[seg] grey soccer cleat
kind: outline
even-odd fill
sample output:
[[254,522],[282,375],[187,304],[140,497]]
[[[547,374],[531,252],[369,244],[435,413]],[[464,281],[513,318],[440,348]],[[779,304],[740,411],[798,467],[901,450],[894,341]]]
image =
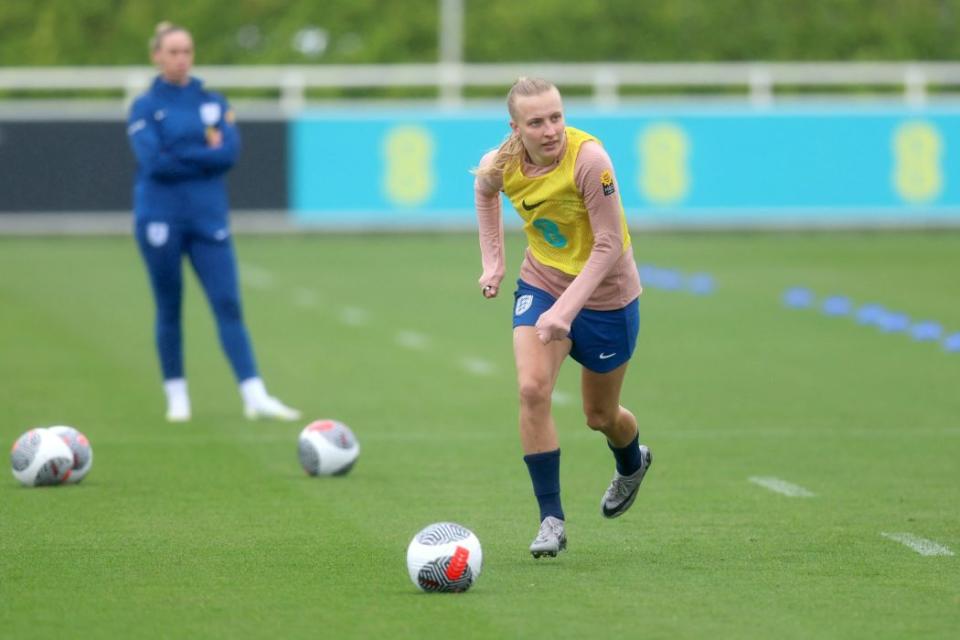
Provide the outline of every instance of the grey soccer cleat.
[[556,557],[559,551],[563,550],[567,547],[567,542],[564,525],[564,521],[552,516],[547,516],[541,523],[539,531],[537,536],[530,546],[530,552],[535,559],[545,556]]
[[652,455],[648,447],[640,445],[640,450],[642,463],[640,468],[631,475],[625,476],[616,471],[610,484],[603,496],[601,503],[602,515],[606,518],[614,518],[621,515],[632,506],[641,483],[652,462]]

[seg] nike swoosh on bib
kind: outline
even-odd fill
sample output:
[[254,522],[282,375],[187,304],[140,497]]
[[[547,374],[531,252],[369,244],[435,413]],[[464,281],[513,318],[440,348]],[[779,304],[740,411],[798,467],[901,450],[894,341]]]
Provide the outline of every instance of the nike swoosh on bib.
[[528,205],[523,199],[521,202],[523,208],[527,211],[531,211],[535,209],[541,205],[546,201],[544,200],[534,203]]
[[607,354],[608,353],[600,353],[598,356],[599,359],[604,360],[608,359],[616,355],[616,352],[615,352]]

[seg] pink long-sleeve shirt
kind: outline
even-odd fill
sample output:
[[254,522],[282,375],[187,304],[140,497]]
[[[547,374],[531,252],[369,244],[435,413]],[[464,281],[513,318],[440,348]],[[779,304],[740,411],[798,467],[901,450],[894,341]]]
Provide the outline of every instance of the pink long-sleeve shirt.
[[[520,272],[520,278],[532,286],[543,289],[558,299],[553,308],[569,323],[582,308],[609,310],[623,308],[641,294],[642,288],[631,247],[624,252],[619,191],[610,158],[599,142],[587,141],[582,144],[574,168],[574,180],[588,212],[594,243],[588,260],[579,275],[573,276],[539,262],[527,248]],[[480,279],[480,286],[493,285],[499,287],[505,273],[504,237],[500,192],[503,187],[502,175],[478,175],[474,184],[475,207],[478,219],[483,273]],[[541,166],[532,163],[525,156],[522,167],[523,174],[529,177],[544,175],[554,169],[555,165]],[[615,196],[605,195],[600,178],[605,170],[614,176]],[[491,166],[496,154],[494,149],[481,159],[480,168]]]

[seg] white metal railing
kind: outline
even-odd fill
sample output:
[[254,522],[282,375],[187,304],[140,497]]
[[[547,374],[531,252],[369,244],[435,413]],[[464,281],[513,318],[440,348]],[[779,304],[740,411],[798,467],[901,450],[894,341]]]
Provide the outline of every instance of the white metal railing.
[[[453,105],[462,102],[465,87],[509,86],[519,75],[546,77],[560,85],[592,86],[594,101],[600,106],[616,105],[623,86],[673,88],[679,91],[700,87],[743,87],[751,102],[760,106],[773,102],[778,86],[839,87],[867,86],[900,89],[909,104],[925,103],[929,86],[960,88],[960,62],[837,62],[799,63],[732,62],[728,63],[541,63],[477,64],[443,63],[368,65],[316,65],[200,66],[195,71],[208,85],[221,89],[277,89],[282,109],[292,113],[304,107],[308,88],[437,87],[440,102]],[[147,66],[95,66],[87,67],[0,67],[0,90],[121,90],[129,98],[146,88],[155,71]]]

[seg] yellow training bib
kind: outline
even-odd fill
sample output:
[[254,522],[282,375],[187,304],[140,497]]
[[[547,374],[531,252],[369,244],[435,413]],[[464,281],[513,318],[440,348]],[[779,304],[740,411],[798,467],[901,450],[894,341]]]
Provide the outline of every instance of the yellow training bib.
[[[574,178],[574,169],[581,145],[587,141],[600,141],[587,133],[572,127],[565,127],[567,146],[563,157],[555,168],[545,175],[534,177],[526,177],[522,171],[522,163],[503,173],[503,190],[523,220],[530,251],[539,262],[574,276],[580,273],[588,259],[592,249],[594,239],[587,210]],[[620,207],[625,251],[631,243],[621,201]],[[606,178],[612,181],[612,176],[604,174]]]

